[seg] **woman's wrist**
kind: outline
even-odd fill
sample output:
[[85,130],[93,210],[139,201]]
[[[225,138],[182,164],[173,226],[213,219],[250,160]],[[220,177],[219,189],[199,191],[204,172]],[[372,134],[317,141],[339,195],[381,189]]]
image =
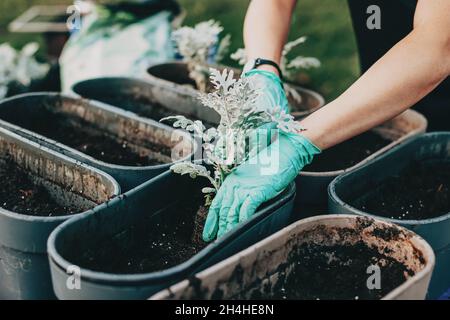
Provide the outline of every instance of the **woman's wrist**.
[[261,65],[255,68],[258,70],[262,70],[274,73],[276,75],[279,77],[280,77],[280,75],[278,71],[275,67],[271,65],[268,65],[264,64],[266,65]]

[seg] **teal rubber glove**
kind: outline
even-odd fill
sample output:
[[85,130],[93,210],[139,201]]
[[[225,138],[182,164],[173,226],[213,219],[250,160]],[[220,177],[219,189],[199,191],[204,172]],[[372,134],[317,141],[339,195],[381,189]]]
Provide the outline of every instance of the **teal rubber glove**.
[[[250,79],[251,83],[260,93],[259,97],[256,102],[256,105],[266,111],[269,111],[278,107],[288,113],[289,111],[288,101],[281,80],[275,73],[263,70],[254,69],[244,74],[244,77]],[[251,157],[271,144],[271,136],[270,134],[272,129],[276,129],[276,124],[272,123],[268,123],[253,131],[249,138],[250,143],[249,148]]]
[[203,240],[211,241],[229,231],[239,223],[249,219],[261,204],[275,197],[285,189],[297,176],[303,167],[310,163],[315,155],[322,151],[306,138],[298,134],[280,133],[277,139],[267,148],[237,167],[225,180],[215,197],[210,207],[203,232]]
[[[289,111],[288,102],[282,83],[282,82],[278,76],[272,72],[255,69],[244,74],[243,77],[248,78],[253,88],[254,88],[261,93],[255,103],[259,108],[268,111],[278,107],[287,112]],[[249,133],[249,143],[248,148],[249,152],[249,156],[253,156],[271,144],[271,130],[276,129],[276,123],[268,123]],[[215,149],[216,155],[220,158],[224,158],[224,153],[226,141],[218,141]]]
[[260,107],[267,111],[272,109],[276,107],[281,107],[284,111],[289,112],[288,101],[281,80],[278,76],[271,72],[263,70],[254,69],[244,74],[244,78],[245,77],[250,79],[255,88],[260,89],[261,93],[256,103]]

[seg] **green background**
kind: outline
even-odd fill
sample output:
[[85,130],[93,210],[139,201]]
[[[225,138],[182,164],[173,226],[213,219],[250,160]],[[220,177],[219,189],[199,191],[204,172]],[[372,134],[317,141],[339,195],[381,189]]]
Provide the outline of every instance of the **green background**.
[[[308,36],[308,41],[293,52],[293,55],[314,56],[320,59],[323,67],[309,72],[301,77],[303,84],[320,92],[329,100],[334,98],[344,90],[355,80],[359,73],[358,61],[355,42],[346,0],[298,0],[298,5],[296,9],[290,35],[291,40],[303,35]],[[243,46],[242,37],[242,26],[248,0],[179,0],[180,4],[184,7],[187,13],[185,24],[191,25],[197,22],[213,18],[221,22],[225,28],[225,32],[232,35],[232,52],[236,49]],[[29,41],[42,41],[41,36],[30,34],[12,34],[7,32],[7,24],[34,4],[70,4],[71,0],[0,0],[0,43],[9,42],[14,46],[19,48]]]

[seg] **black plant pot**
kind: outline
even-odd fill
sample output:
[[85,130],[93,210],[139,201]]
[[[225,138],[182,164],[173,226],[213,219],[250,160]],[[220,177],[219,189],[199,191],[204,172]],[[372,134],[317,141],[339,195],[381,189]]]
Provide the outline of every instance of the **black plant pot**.
[[394,148],[377,159],[354,171],[336,178],[329,186],[329,208],[331,213],[342,214],[354,214],[372,216],[401,225],[417,233],[430,243],[436,255],[436,265],[428,294],[428,298],[437,298],[450,284],[450,212],[434,218],[419,220],[403,220],[381,217],[369,212],[362,211],[349,204],[377,190],[376,186],[389,177],[396,176],[413,162],[419,162],[433,160],[450,160],[450,133],[429,133],[410,140]]
[[[28,140],[5,129],[0,127],[0,146],[1,152],[0,163],[2,167],[8,160],[24,171],[31,182],[45,189],[60,206],[69,206],[81,213],[89,210],[119,194],[120,188],[116,181],[108,175],[94,168],[84,165]],[[55,297],[52,288],[46,246],[47,239],[52,230],[61,223],[76,215],[72,213],[66,215],[50,216],[45,212],[39,212],[39,215],[30,215],[14,212],[0,207],[0,299],[50,299]]]
[[[126,191],[169,169],[174,160],[172,151],[176,151],[176,160],[189,160],[196,149],[197,144],[188,133],[175,132],[173,128],[105,104],[56,93],[31,93],[17,96],[3,100],[0,104],[0,126],[8,129],[31,140],[36,141],[52,149],[95,167],[110,174],[120,183],[122,190]],[[105,150],[107,154],[113,156],[122,147],[131,152],[135,158],[157,160],[153,163],[119,163],[101,158],[97,149],[95,154],[87,154],[84,148],[90,148],[89,141],[75,146],[69,146],[75,140],[84,135],[95,137],[97,146],[103,148],[103,145],[112,145]]]
[[163,88],[142,80],[131,78],[107,77],[81,81],[73,85],[72,90],[74,93],[85,98],[99,101],[137,114],[140,116],[158,121],[163,117],[177,115],[183,115],[192,120],[201,120],[206,124],[216,124],[220,121],[219,116],[214,110],[207,107],[196,101],[188,99],[191,103],[186,106],[186,98],[179,97],[178,102],[174,96],[169,102],[161,97],[172,94]]
[[[145,299],[160,290],[216,263],[247,247],[277,231],[290,223],[293,201],[295,194],[295,185],[291,184],[285,191],[276,198],[262,206],[253,217],[219,239],[210,244],[186,261],[157,272],[128,274],[108,273],[101,270],[93,271],[80,266],[81,281],[79,290],[69,290],[65,284],[72,274],[67,269],[76,263],[78,253],[88,252],[97,244],[105,243],[104,250],[112,250],[111,255],[117,254],[105,240],[122,236],[126,230],[135,225],[162,225],[173,224],[178,214],[168,210],[183,198],[191,197],[198,183],[190,178],[167,172],[132,190],[93,213],[74,219],[58,228],[50,237],[48,243],[49,256],[54,287],[57,297],[61,299]],[[110,267],[105,264],[104,269]]]
[[[369,155],[353,166],[338,170],[320,171],[313,172],[307,168],[301,171],[296,180],[297,190],[296,206],[300,215],[299,218],[303,218],[311,216],[318,213],[327,213],[328,194],[327,189],[330,183],[337,177],[348,172],[355,170],[370,162],[399,144],[412,137],[425,132],[427,127],[427,120],[418,112],[411,110],[407,111],[379,126],[371,130],[371,132],[391,142],[387,145]],[[326,156],[325,154],[320,156]]]

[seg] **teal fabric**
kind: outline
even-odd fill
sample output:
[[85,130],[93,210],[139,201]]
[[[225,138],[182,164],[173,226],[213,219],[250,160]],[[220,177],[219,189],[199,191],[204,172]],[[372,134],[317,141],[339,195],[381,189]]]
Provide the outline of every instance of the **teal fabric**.
[[114,76],[123,76],[144,77],[148,66],[155,63],[161,63],[173,59],[175,54],[171,39],[171,31],[172,11],[162,11],[141,20],[127,11],[112,11],[103,6],[96,6],[95,11],[83,19],[81,29],[71,36],[60,57],[62,91],[69,91],[74,83],[91,78]]
[[260,205],[276,196],[286,188],[297,176],[303,167],[310,163],[315,155],[322,151],[306,138],[298,134],[280,133],[278,138],[268,147],[235,169],[225,180],[215,197],[210,207],[203,233],[203,240],[211,241],[231,230],[240,223],[249,219]]

